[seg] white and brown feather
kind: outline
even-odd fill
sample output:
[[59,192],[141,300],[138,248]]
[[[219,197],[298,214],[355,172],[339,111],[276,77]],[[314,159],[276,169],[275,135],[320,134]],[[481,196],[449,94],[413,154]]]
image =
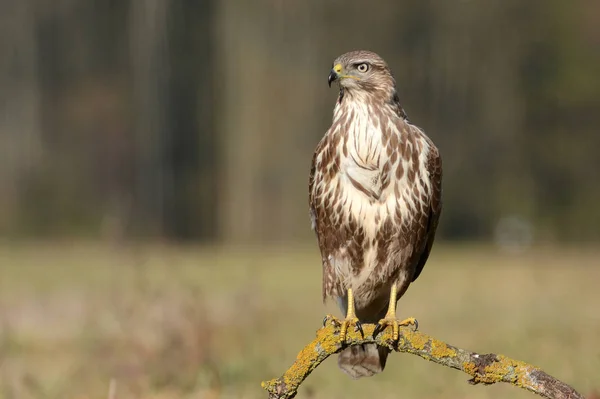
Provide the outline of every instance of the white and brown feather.
[[343,299],[348,288],[353,288],[357,317],[364,322],[376,322],[387,309],[391,284],[397,284],[398,299],[419,275],[431,250],[441,209],[441,159],[437,148],[421,129],[409,123],[396,95],[395,82],[385,63],[376,54],[368,52],[355,52],[344,55],[342,61],[351,63],[353,59],[367,59],[380,71],[373,71],[375,77],[356,89],[342,88],[334,110],[332,125],[318,145],[314,154],[309,181],[309,198],[312,226],[316,233],[322,257],[323,271],[323,298]]

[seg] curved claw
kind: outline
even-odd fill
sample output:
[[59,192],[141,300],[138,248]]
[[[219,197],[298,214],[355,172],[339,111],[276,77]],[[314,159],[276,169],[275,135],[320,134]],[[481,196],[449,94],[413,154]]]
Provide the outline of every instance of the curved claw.
[[382,324],[377,324],[374,329],[373,334],[373,338],[376,338],[377,335],[384,330],[385,326]]
[[398,325],[401,326],[407,326],[411,325],[414,326],[414,330],[412,331],[417,331],[418,329],[418,323],[417,319],[413,317],[410,317],[406,319],[398,322]]
[[360,333],[363,340],[365,337],[364,332],[362,326],[362,324],[359,320],[356,324],[356,327]]
[[323,323],[322,321],[323,327],[326,327],[328,322],[330,322],[333,324],[331,325],[340,326],[340,324],[341,324],[337,318],[330,314],[327,314],[323,319]]

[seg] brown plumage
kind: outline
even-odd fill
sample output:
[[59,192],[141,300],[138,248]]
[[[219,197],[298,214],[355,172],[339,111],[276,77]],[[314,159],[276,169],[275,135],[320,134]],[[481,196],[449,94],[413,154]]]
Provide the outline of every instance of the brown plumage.
[[[354,51],[340,56],[334,62],[328,83],[338,80],[340,88],[331,126],[316,148],[313,158],[309,181],[309,201],[312,226],[315,231],[322,257],[323,271],[323,299],[330,297],[338,301],[343,311],[348,311],[348,289],[352,290],[357,318],[364,323],[377,323],[386,313],[390,299],[390,289],[395,286],[398,300],[422,271],[431,250],[441,209],[441,191],[442,167],[438,150],[422,130],[410,123],[399,102],[394,79],[385,61],[375,53],[367,51]],[[372,345],[347,348],[339,355],[339,367],[354,378],[373,375],[384,369],[388,351]]]

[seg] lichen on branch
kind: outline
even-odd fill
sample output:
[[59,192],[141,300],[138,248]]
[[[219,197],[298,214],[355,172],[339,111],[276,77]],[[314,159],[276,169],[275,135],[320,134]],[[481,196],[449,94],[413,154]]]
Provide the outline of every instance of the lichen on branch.
[[550,399],[583,399],[585,398],[568,385],[554,378],[538,368],[526,363],[495,354],[479,354],[452,346],[418,331],[414,331],[409,327],[400,329],[400,335],[397,342],[393,342],[391,329],[386,330],[373,339],[374,324],[363,325],[364,337],[357,331],[348,331],[347,341],[343,346],[339,340],[339,324],[334,317],[328,316],[325,320],[324,327],[317,331],[316,338],[302,349],[293,364],[281,377],[263,382],[262,386],[268,393],[270,399],[282,399],[293,398],[302,382],[327,358],[348,346],[375,343],[395,351],[413,354],[435,363],[462,371],[471,376],[470,384],[491,384],[499,382],[506,382]]

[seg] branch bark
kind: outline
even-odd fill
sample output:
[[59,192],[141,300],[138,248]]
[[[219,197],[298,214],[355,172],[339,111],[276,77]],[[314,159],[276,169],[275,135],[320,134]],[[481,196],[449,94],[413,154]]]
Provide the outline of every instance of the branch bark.
[[324,322],[324,327],[318,330],[315,339],[303,348],[292,365],[281,377],[263,382],[262,386],[268,393],[270,399],[280,399],[293,398],[302,382],[327,358],[348,346],[370,343],[375,343],[395,351],[413,354],[438,364],[462,371],[472,377],[468,382],[473,385],[482,383],[487,385],[499,382],[505,382],[532,392],[549,399],[585,399],[571,387],[532,365],[495,354],[479,354],[449,345],[421,332],[406,328],[401,328],[398,342],[394,342],[389,328],[375,338],[371,337],[375,326],[371,324],[363,325],[364,339],[358,331],[349,331],[346,344],[342,345],[339,341],[339,322],[331,316],[327,316]]

